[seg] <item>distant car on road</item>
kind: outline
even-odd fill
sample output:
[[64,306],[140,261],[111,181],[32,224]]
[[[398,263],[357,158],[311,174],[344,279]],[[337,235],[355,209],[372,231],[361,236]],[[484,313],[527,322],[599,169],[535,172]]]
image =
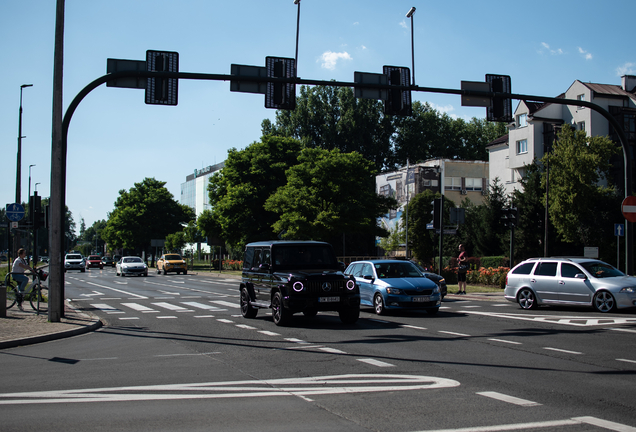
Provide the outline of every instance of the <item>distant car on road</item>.
[[163,254],[159,260],[157,260],[156,267],[157,272],[159,275],[163,271],[164,275],[170,272],[174,272],[178,274],[187,274],[187,265],[185,261],[179,254]]
[[116,263],[116,262],[112,257],[108,256],[105,256],[101,258],[101,263],[102,261],[103,266],[108,266],[115,267]]
[[437,284],[440,289],[440,292],[442,299],[447,295],[447,287],[446,283],[445,278],[438,274],[429,271],[417,263],[413,262],[413,264],[417,266],[420,271],[428,278]]
[[86,269],[92,268],[96,268],[103,269],[103,264],[99,255],[90,255],[86,260]]
[[119,276],[135,275],[140,276],[148,276],[148,268],[147,266],[140,257],[128,256],[123,256],[116,264],[116,275]]
[[83,256],[79,253],[70,253],[65,255],[64,271],[73,270],[80,270],[81,272],[85,272],[85,260]]
[[411,261],[388,260],[353,261],[345,271],[345,275],[354,276],[360,288],[360,304],[373,307],[377,315],[382,315],[393,309],[424,309],[430,314],[437,314],[441,303],[440,287],[428,278]]
[[507,300],[518,303],[522,309],[533,309],[541,305],[593,306],[598,312],[606,313],[614,311],[619,308],[631,308],[636,306],[636,277],[626,275],[609,264],[598,260],[587,258],[533,258],[524,261],[513,268],[507,275],[504,296]]

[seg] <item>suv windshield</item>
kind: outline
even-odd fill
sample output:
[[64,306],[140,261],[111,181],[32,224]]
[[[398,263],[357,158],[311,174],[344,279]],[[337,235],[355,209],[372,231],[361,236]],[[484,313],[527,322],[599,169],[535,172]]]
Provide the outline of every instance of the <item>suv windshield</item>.
[[592,261],[590,262],[584,262],[580,264],[584,269],[588,271],[591,275],[597,278],[620,277],[625,276],[625,274],[610,265],[603,262],[597,261]]
[[299,244],[297,245],[281,245],[273,247],[273,265],[278,269],[338,269],[338,263],[333,251],[329,246],[323,245],[309,245]]
[[82,256],[80,255],[67,255],[66,258],[67,259],[77,260],[78,259],[82,259]]
[[172,255],[165,255],[165,260],[182,260],[182,258],[178,255],[174,255],[174,254]]

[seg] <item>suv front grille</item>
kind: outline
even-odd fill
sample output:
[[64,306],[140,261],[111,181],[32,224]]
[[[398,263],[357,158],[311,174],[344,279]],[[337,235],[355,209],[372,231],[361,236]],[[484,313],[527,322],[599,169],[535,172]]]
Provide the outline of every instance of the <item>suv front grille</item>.
[[[339,294],[349,292],[346,288],[346,284],[347,280],[312,280],[304,282],[305,287],[305,291],[307,294],[316,295]],[[328,283],[331,287],[330,291],[323,289],[323,284]]]

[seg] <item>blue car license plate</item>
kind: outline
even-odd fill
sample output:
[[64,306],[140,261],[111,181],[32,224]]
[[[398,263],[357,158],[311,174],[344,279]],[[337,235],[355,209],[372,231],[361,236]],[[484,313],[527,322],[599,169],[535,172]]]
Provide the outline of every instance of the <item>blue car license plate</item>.
[[319,296],[318,301],[322,303],[333,302],[338,302],[340,301],[340,297],[334,296],[332,297],[320,297]]
[[430,302],[430,296],[417,296],[419,297],[414,297],[412,298],[413,302]]

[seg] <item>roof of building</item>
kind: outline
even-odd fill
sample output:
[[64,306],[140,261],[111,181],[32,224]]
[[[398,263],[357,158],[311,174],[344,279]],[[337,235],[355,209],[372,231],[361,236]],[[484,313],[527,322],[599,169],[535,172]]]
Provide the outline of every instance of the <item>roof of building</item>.
[[598,95],[604,95],[626,97],[636,99],[636,94],[629,92],[625,90],[619,85],[606,84],[588,83],[581,83]]
[[504,144],[508,145],[508,134],[506,134],[494,140],[487,144],[486,148]]

